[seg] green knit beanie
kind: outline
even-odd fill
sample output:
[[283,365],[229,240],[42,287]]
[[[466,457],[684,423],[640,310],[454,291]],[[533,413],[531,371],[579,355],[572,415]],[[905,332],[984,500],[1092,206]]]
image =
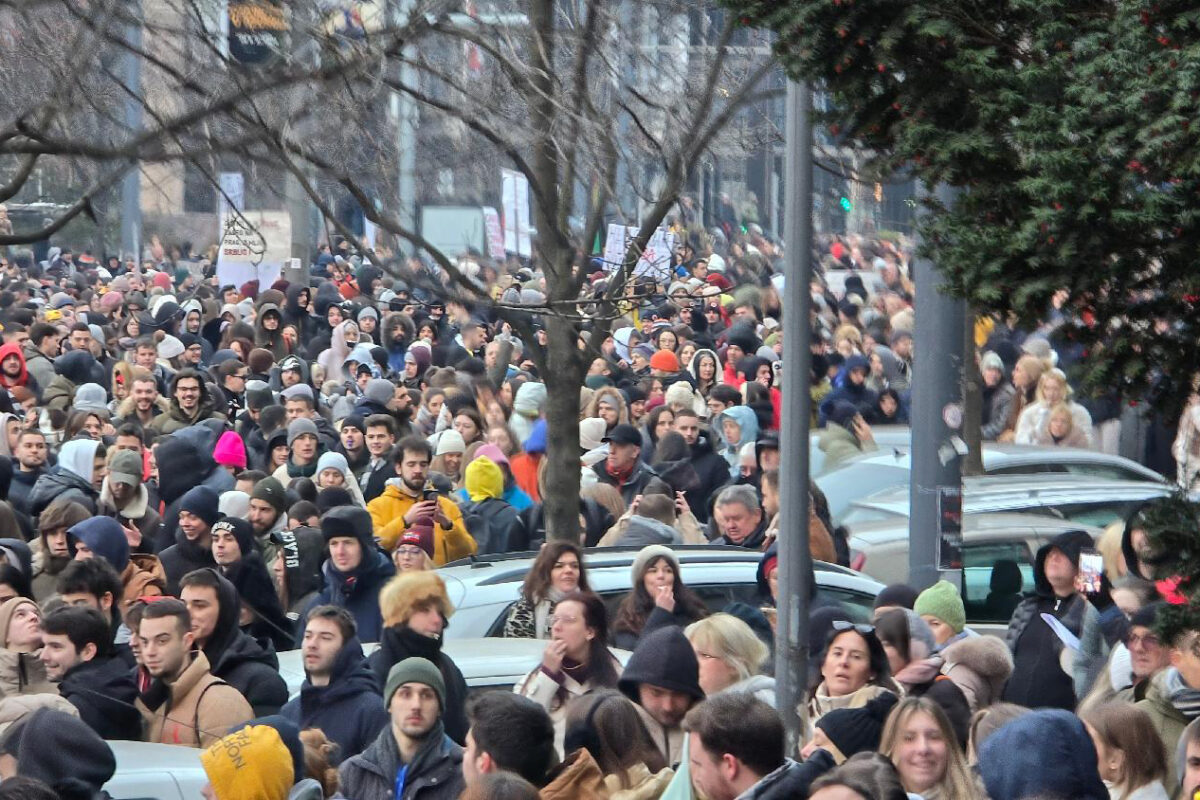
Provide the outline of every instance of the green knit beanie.
[[966,624],[966,618],[964,604],[958,591],[953,584],[945,580],[941,580],[921,593],[914,604],[913,610],[916,614],[933,616],[952,628],[956,634],[961,632]]
[[392,666],[386,679],[384,694],[385,708],[390,707],[390,701],[397,690],[406,683],[420,683],[431,687],[438,696],[440,707],[445,710],[446,698],[446,689],[442,675],[437,666],[427,659],[418,657],[410,657]]

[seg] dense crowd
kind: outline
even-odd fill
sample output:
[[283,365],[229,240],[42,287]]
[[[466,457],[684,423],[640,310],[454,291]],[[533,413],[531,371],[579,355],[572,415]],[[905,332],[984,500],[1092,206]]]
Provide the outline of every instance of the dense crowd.
[[[578,344],[592,360],[581,396],[579,537],[547,537],[543,508],[547,386],[531,354],[547,340],[536,316],[525,317],[534,341],[523,342],[492,305],[446,302],[441,272],[416,258],[403,263],[406,282],[343,246],[317,253],[304,280],[221,285],[210,262],[184,246],[123,260],[53,248],[44,261],[16,251],[0,258],[0,798],[100,797],[117,764],[107,741],[136,740],[199,748],[213,799],[674,798],[1138,798],[1193,797],[1200,768],[1200,631],[1160,642],[1154,628],[1163,593],[1138,561],[1145,538],[1136,518],[1099,541],[1108,569],[1102,594],[1078,591],[1080,554],[1095,544],[1084,531],[1065,533],[1036,553],[1034,593],[1010,596],[1007,640],[974,632],[954,584],[887,587],[870,618],[822,594],[813,594],[805,746],[786,753],[772,670],[780,476],[781,249],[755,222],[735,215],[706,232],[684,204],[674,225],[682,243],[660,278],[643,276],[606,337],[582,326]],[[913,362],[913,292],[904,240],[823,237],[814,292],[813,415],[827,469],[875,447],[872,426],[908,424]],[[1050,340],[1055,314],[1038,332],[981,319],[977,340],[985,386],[984,435],[989,440],[1115,450],[1118,415],[1075,401]],[[437,568],[464,557],[535,551],[536,557],[503,621],[503,637],[545,640],[544,654],[512,691],[472,694],[442,642],[456,610]],[[758,602],[711,609],[684,581],[677,546],[716,544],[760,553]],[[468,253],[460,264],[496,300],[537,305],[547,290],[535,264],[496,264]],[[635,549],[628,593],[611,607],[588,586],[589,554],[610,545]],[[813,483],[809,536],[813,558],[848,565],[847,539]],[[307,680],[291,698],[276,653],[299,648]],[[580,257],[585,301],[604,291],[610,276],[601,260]],[[1181,454],[1196,446],[1181,427]]]

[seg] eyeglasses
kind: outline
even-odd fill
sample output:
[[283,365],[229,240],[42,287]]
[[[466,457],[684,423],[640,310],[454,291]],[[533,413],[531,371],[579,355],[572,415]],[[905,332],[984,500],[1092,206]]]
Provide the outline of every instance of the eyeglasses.
[[875,627],[871,625],[861,624],[857,624],[844,620],[837,620],[832,623],[833,630],[839,632],[843,632],[852,630],[864,636],[873,635],[875,632]]
[[398,556],[405,557],[417,557],[423,554],[424,551],[419,547],[407,546],[397,547],[396,553]]
[[559,614],[554,615],[550,615],[547,620],[549,625],[552,626],[559,622],[569,625],[579,622],[579,617]]
[[1129,649],[1137,645],[1153,648],[1162,646],[1159,638],[1153,634],[1147,634],[1142,635],[1136,634],[1129,634],[1126,644]]

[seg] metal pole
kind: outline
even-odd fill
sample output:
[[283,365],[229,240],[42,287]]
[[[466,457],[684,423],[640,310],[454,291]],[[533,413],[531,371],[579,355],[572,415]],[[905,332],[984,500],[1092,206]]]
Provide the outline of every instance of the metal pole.
[[[396,123],[398,198],[397,216],[402,225],[409,231],[417,231],[416,185],[417,103],[407,92],[396,92],[394,96]],[[407,44],[402,51],[403,59],[400,69],[400,80],[403,85],[413,87],[417,85],[418,77],[410,62],[415,55],[415,47]],[[398,26],[408,25],[415,6],[414,0],[400,0],[397,5]],[[415,255],[415,249],[406,239],[400,238],[400,249],[407,255]]]
[[[130,0],[131,21],[126,30],[131,49],[125,54],[124,79],[129,92],[124,102],[124,123],[129,136],[132,140],[142,129],[141,82],[140,59],[138,55],[142,45],[143,8],[140,0]],[[121,197],[120,247],[123,253],[133,254],[140,264],[140,242],[142,222],[140,199],[140,163],[135,161],[122,180]]]
[[808,729],[805,710],[808,669],[808,641],[809,609],[813,575],[809,544],[809,439],[811,408],[811,343],[812,205],[812,162],[811,93],[807,85],[788,82],[786,107],[785,198],[787,259],[783,301],[784,364],[782,391],[790,412],[783,415],[780,487],[781,523],[778,543],[779,583],[775,673],[779,707],[787,732],[787,753],[795,757]]
[[[910,491],[909,584],[920,590],[939,580],[939,544],[942,522],[939,507],[947,491],[961,490],[961,456],[951,438],[960,437],[963,416],[962,387],[965,304],[938,291],[941,277],[933,262],[922,258],[914,261],[915,303],[914,362],[911,420],[912,426],[911,482]],[[953,203],[953,190],[939,185],[936,196],[946,207]]]

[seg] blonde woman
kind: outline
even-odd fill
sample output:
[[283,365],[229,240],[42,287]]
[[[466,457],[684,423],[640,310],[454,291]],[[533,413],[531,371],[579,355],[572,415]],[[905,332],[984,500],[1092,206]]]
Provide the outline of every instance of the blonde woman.
[[710,697],[721,692],[748,692],[775,708],[775,679],[759,673],[771,651],[744,621],[728,613],[718,613],[688,625],[684,632],[696,655],[699,666],[699,682],[706,695]]
[[1065,404],[1070,411],[1074,426],[1083,434],[1087,447],[1093,447],[1093,427],[1089,412],[1080,405],[1072,400],[1073,393],[1062,370],[1055,368],[1043,373],[1037,384],[1036,401],[1025,408],[1018,419],[1013,441],[1018,444],[1036,444],[1037,432],[1045,428],[1047,419],[1052,409],[1059,404]]
[[882,737],[880,752],[892,760],[906,792],[919,795],[925,800],[974,800],[979,797],[969,768],[945,714],[937,703],[924,697],[908,697],[901,701],[889,715]]

